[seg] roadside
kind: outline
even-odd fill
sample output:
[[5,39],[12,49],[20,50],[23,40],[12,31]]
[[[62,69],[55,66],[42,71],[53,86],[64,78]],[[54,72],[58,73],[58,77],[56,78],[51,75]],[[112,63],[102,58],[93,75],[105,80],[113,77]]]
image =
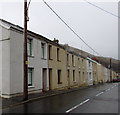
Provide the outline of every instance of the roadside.
[[27,101],[23,101],[23,96],[19,96],[7,99],[3,98],[0,98],[0,104],[1,102],[0,109],[3,109],[14,106],[19,105],[33,101],[34,101],[45,98],[52,96],[58,95],[71,92],[84,89],[87,88],[95,87],[100,86],[102,86],[106,84],[110,84],[109,83],[105,83],[103,84],[99,84],[91,86],[87,87],[89,86],[83,87],[79,87],[67,89],[61,90],[53,90],[45,92],[38,93],[34,94],[29,94],[29,97]]

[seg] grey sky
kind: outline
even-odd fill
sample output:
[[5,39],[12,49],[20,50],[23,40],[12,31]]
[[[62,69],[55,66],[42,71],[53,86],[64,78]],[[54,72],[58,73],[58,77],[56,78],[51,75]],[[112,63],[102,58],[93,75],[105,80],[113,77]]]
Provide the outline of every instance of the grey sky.
[[[82,0],[74,0],[74,2],[69,0],[66,1],[68,2],[59,2],[62,1],[56,2],[55,1],[55,0],[51,0],[55,2],[47,2],[49,3],[49,4],[69,26],[75,30],[77,34],[83,38],[90,46],[100,54],[103,56],[108,57],[118,58],[118,19],[115,17],[94,7],[87,3]],[[67,44],[68,44],[75,47],[89,52],[93,54],[93,51],[91,50],[83,43],[65,26],[56,16],[41,0],[37,0],[34,2],[35,0],[32,0],[29,9],[29,16],[30,20],[28,23],[28,29],[32,31],[40,34],[52,40],[55,38],[60,40],[60,43]],[[0,17],[15,24],[19,25],[23,27],[23,3],[21,2],[12,2],[8,2],[8,0],[4,1],[0,0]],[[118,15],[118,0],[106,0],[102,2],[104,0],[87,0],[89,1],[108,11],[117,15]],[[16,0],[19,1],[21,0]]]

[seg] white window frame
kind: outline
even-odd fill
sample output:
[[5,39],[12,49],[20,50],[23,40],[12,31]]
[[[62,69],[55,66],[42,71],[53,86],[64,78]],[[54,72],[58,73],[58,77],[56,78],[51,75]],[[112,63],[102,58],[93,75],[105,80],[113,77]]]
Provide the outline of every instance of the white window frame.
[[[33,45],[33,39],[28,38],[27,41],[27,55],[29,56],[33,56],[33,51],[32,53]],[[30,44],[30,48],[29,46]]]
[[[33,86],[33,70],[35,69],[31,68],[28,68],[28,87]],[[30,78],[30,83],[29,81]],[[29,75],[30,75],[30,76],[29,77]]]
[[41,47],[42,57],[40,58],[45,59],[46,59],[46,43],[42,42],[41,41]]

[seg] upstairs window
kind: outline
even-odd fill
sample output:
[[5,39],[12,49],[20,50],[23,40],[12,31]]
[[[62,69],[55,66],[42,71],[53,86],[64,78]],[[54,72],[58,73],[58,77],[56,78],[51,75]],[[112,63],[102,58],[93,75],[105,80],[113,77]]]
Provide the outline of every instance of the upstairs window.
[[80,58],[78,58],[78,67],[80,67]]
[[42,57],[44,60],[46,57],[46,44],[45,43],[41,43],[41,45]]
[[67,65],[69,65],[69,54],[67,54]]
[[57,61],[60,61],[60,50],[61,49],[57,48]]
[[89,68],[91,65],[90,64],[90,60],[89,63]]
[[34,40],[31,39],[27,39],[27,54],[28,56],[32,56],[32,41]]
[[50,44],[48,47],[48,51],[49,55],[47,56],[49,56],[49,60],[53,59],[52,58],[52,46]]
[[72,66],[74,66],[74,55],[72,55]]

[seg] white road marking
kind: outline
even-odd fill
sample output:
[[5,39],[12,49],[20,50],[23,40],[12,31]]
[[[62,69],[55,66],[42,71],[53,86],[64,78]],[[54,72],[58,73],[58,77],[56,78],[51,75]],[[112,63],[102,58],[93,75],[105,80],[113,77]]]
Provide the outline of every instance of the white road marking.
[[109,91],[110,89],[110,88],[106,90],[104,91]]
[[77,105],[66,111],[66,113],[68,113],[80,106],[84,104],[90,100],[91,99],[86,99],[86,100]]
[[104,93],[102,92],[99,93],[95,96],[98,96]]
[[117,87],[118,84],[117,84],[112,87],[112,88]]
[[112,88],[116,87],[114,86],[112,87],[110,88]]

